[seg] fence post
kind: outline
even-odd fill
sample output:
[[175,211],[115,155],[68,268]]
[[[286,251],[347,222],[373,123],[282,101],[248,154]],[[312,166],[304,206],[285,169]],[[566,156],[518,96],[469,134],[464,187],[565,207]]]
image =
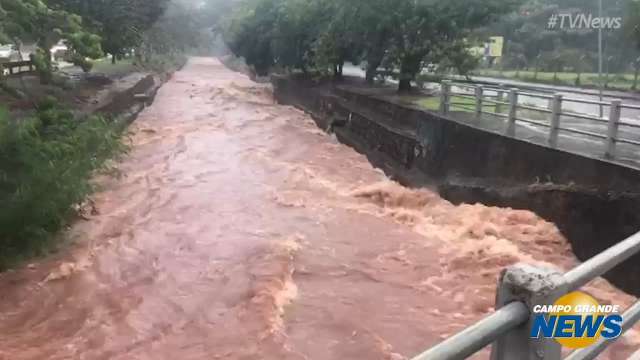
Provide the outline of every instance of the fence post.
[[613,100],[611,103],[606,143],[605,158],[613,158],[615,157],[617,137],[618,135],[619,122],[621,114],[621,100]]
[[558,143],[558,136],[559,132],[560,120],[562,109],[562,103],[563,95],[559,94],[555,94],[551,100],[551,124],[549,138],[549,144],[552,148],[556,148]]
[[[522,301],[531,311],[535,305],[551,305],[562,295],[566,288],[562,275],[558,270],[551,268],[536,267],[521,263],[510,267],[501,273],[496,300],[496,309],[515,301]],[[561,360],[561,346],[554,339],[546,338],[532,339],[529,334],[532,327],[533,316],[530,320],[519,327],[509,332],[493,344],[491,354],[491,360],[509,360],[513,359],[524,360]]]
[[477,120],[479,121],[481,119],[482,113],[484,88],[480,85],[475,88],[476,106],[476,111],[475,115]]
[[[504,99],[504,92],[503,87],[504,89],[504,84],[499,84],[499,90],[497,90],[497,96],[496,100],[501,103]],[[497,103],[495,107],[495,112],[497,113],[501,113],[502,111],[502,104]]]
[[518,98],[518,89],[512,88],[509,93],[509,105],[508,120],[506,133],[511,136],[515,135],[516,121],[517,116]]
[[450,102],[451,80],[443,80],[441,83],[441,97],[440,112],[445,115],[449,113],[450,103]]

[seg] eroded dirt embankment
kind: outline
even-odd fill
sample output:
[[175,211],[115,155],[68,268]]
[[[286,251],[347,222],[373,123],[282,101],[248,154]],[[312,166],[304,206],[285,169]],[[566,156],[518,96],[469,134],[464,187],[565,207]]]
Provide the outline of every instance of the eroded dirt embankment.
[[[568,243],[555,226],[528,211],[473,205],[454,205],[428,189],[411,190],[387,179],[383,172],[372,167],[366,158],[317,128],[312,119],[301,111],[274,103],[269,86],[256,84],[243,75],[229,71],[214,59],[194,58],[159,91],[154,104],[143,111],[132,128],[132,153],[119,166],[121,177],[98,179],[105,189],[94,197],[95,208],[88,221],[77,224],[71,232],[77,244],[70,250],[0,276],[0,359],[404,359],[412,356],[491,312],[499,270],[519,260],[568,268],[576,264]],[[600,279],[588,288],[601,302],[628,305],[634,300]],[[609,359],[621,359],[640,343],[633,331],[607,353]]]

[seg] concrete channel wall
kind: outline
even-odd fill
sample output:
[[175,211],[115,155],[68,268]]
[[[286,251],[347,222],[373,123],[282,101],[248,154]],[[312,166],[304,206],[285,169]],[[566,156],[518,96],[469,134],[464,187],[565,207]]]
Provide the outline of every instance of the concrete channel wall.
[[[317,85],[312,82],[288,77],[274,76],[272,80],[276,99],[281,103],[296,106],[311,114],[319,127],[335,132],[340,141],[366,155],[374,165],[384,170],[388,176],[407,186],[427,186],[437,189],[442,197],[454,203],[482,203],[486,205],[527,209],[556,224],[571,243],[578,258],[584,261],[640,230],[640,170],[523,141],[457,122],[453,119],[392,100],[365,94],[361,91],[327,84]],[[640,257],[635,257],[605,276],[627,292],[640,296]]]

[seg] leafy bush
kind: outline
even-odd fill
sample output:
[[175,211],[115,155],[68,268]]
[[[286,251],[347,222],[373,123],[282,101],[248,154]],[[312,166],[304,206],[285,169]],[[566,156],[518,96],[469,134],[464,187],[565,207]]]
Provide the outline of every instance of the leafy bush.
[[0,109],[0,205],[0,269],[5,268],[19,259],[40,254],[46,249],[53,235],[67,223],[74,212],[74,205],[81,203],[92,190],[90,178],[93,171],[100,168],[106,159],[124,150],[115,125],[98,116],[76,119],[70,111],[61,109],[50,100],[40,105],[37,114],[29,118],[16,120],[9,117],[6,111]]

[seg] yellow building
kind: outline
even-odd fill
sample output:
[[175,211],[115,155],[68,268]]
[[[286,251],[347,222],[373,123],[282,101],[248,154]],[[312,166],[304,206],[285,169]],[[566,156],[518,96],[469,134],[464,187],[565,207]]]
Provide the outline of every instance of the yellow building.
[[492,36],[494,37],[490,37],[489,48],[489,55],[490,57],[499,58],[503,56],[504,41],[504,37],[500,36]]

